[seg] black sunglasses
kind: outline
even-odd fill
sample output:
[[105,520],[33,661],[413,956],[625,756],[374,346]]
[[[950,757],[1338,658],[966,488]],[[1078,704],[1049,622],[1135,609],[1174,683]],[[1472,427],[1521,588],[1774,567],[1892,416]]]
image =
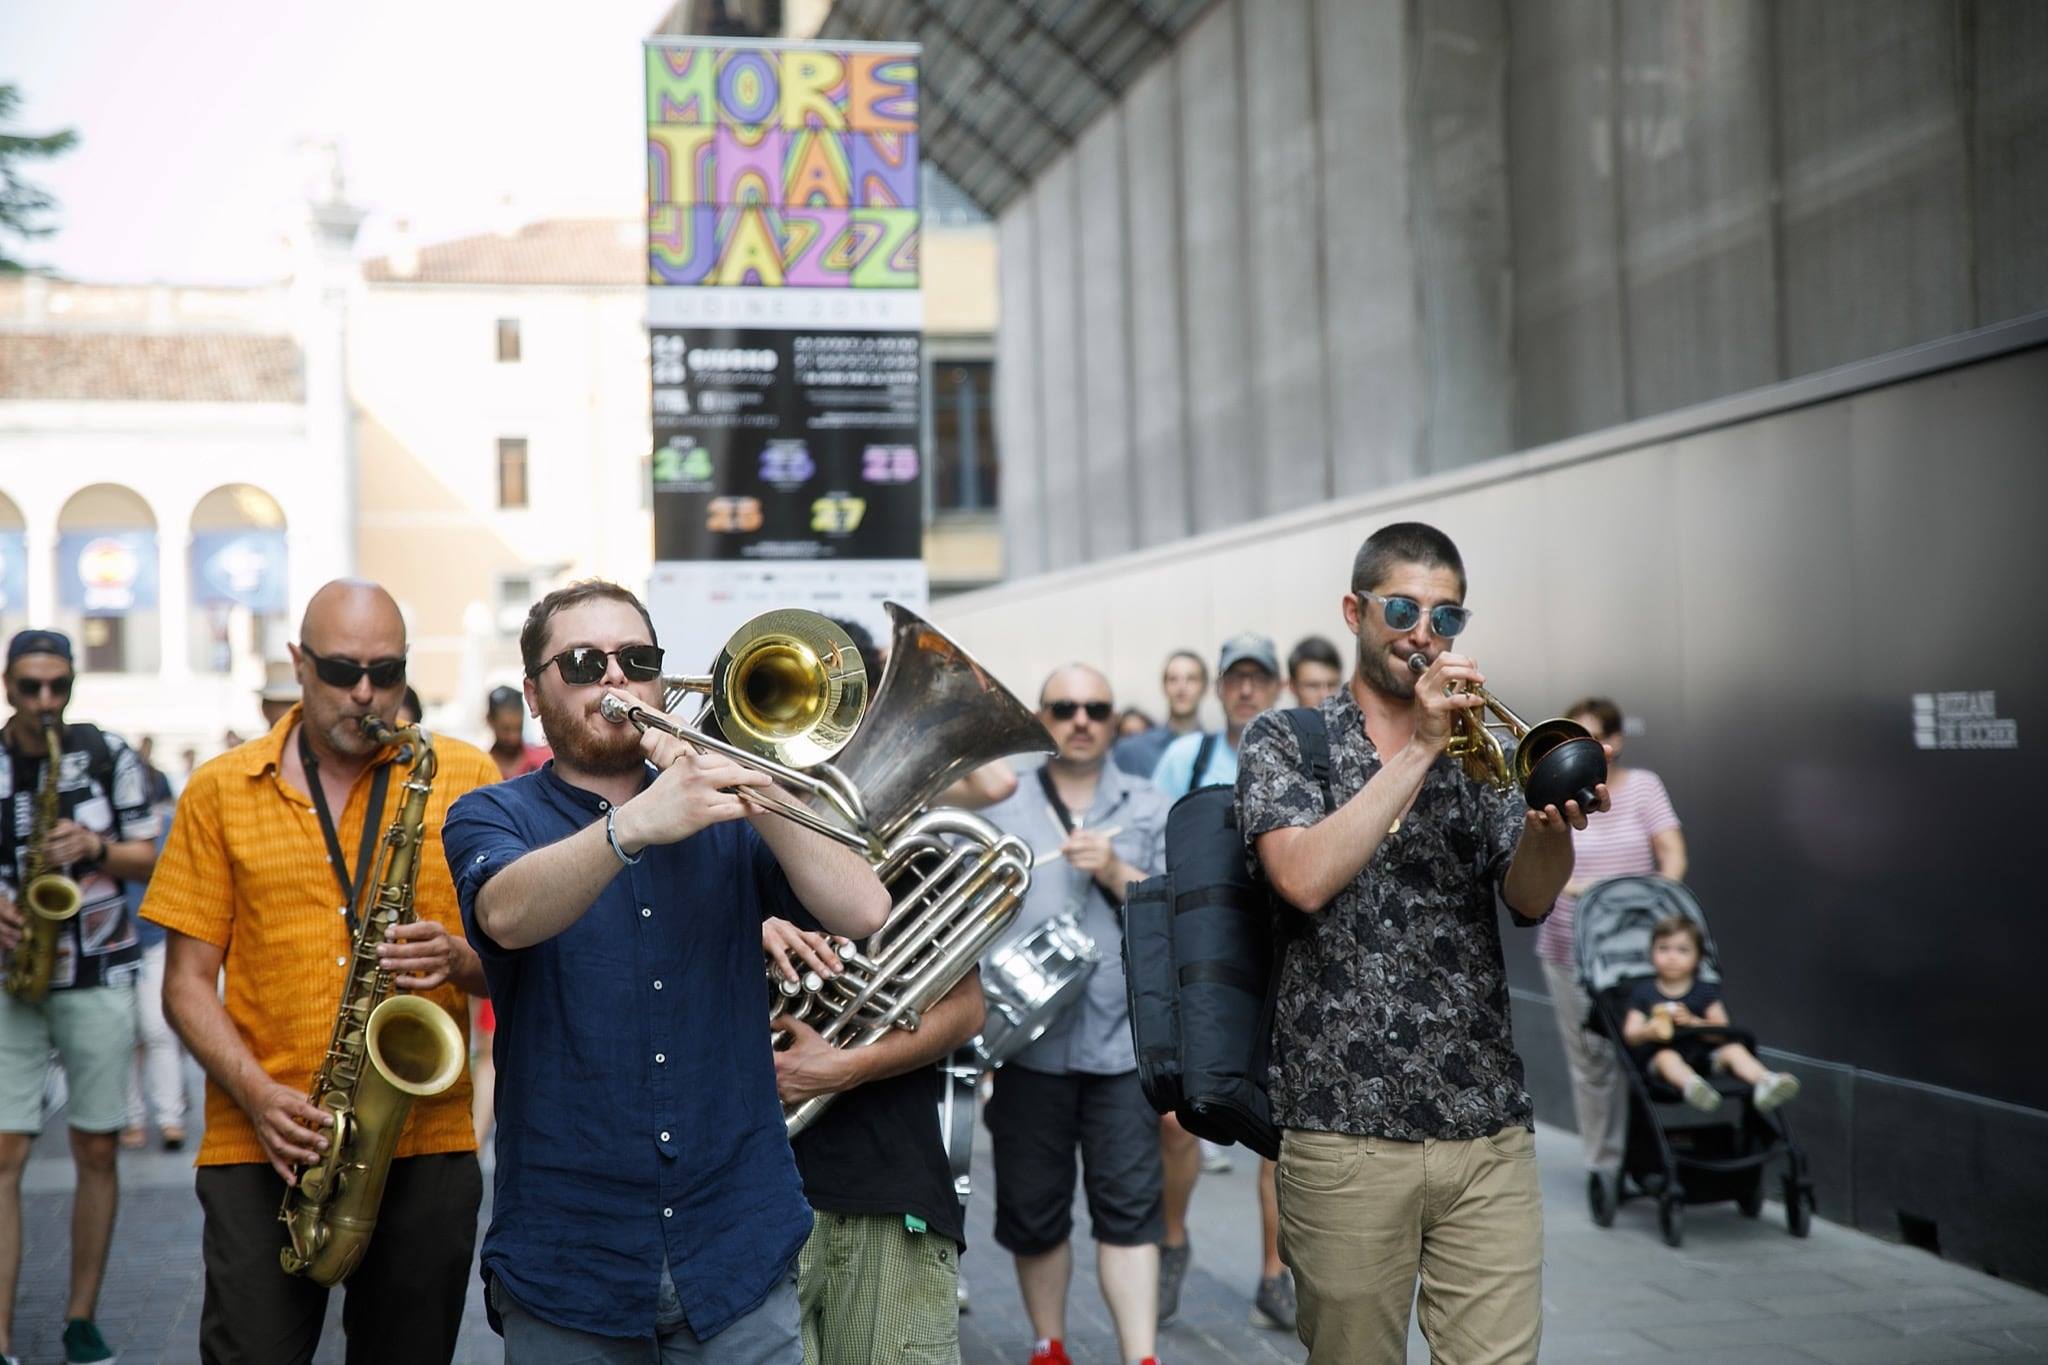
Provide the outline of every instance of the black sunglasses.
[[68,675],[54,679],[39,679],[23,678],[15,680],[14,687],[23,697],[34,697],[41,694],[60,700],[70,697],[74,679]]
[[1078,711],[1084,711],[1090,720],[1099,723],[1108,721],[1114,712],[1113,703],[1102,701],[1082,703],[1066,699],[1048,702],[1045,709],[1056,720],[1065,722],[1073,719]]
[[601,681],[607,670],[607,660],[615,655],[626,678],[636,682],[652,681],[660,676],[664,652],[660,647],[649,644],[635,644],[608,651],[591,646],[575,646],[541,662],[529,675],[536,678],[551,664],[556,665],[563,681],[575,685],[587,685]]
[[[1379,603],[1385,624],[1391,629],[1404,632],[1411,630],[1422,619],[1423,609],[1418,600],[1404,596],[1385,596],[1361,590],[1357,596]],[[1429,609],[1428,616],[1432,633],[1442,639],[1454,639],[1468,624],[1472,614],[1469,609],[1455,604],[1441,604]]]
[[301,652],[313,662],[316,674],[323,684],[341,690],[352,690],[366,673],[373,688],[381,690],[392,688],[404,683],[408,663],[404,657],[378,659],[365,663],[347,659],[322,656],[302,643],[299,647]]

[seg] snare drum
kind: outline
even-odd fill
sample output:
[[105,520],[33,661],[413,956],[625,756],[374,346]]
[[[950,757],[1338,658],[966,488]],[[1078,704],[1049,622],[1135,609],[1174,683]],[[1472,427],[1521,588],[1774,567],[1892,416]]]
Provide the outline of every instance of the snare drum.
[[1070,913],[1055,917],[989,955],[980,976],[986,1005],[985,1023],[977,1045],[988,1066],[999,1066],[1040,1038],[1059,1018],[1079,1003],[1099,958],[1096,942]]

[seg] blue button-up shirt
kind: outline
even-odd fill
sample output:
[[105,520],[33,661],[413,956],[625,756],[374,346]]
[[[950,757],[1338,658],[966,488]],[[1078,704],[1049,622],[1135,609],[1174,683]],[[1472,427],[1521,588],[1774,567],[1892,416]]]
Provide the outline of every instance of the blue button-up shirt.
[[557,842],[606,817],[606,801],[557,777],[552,766],[472,792],[452,806],[442,833],[467,932],[482,960],[496,1014],[497,1125],[494,1205],[480,1270],[534,1316],[579,1331],[617,1337],[653,1336],[664,1258],[692,1333],[707,1339],[755,1307],[785,1278],[812,1225],[775,1090],[760,941],[763,916],[792,916],[799,907],[787,879],[759,835],[743,821],[714,825],[676,844],[648,846],[635,866],[621,869],[582,917],[553,939],[516,951],[496,946],[475,920],[476,896],[491,876],[531,851]]

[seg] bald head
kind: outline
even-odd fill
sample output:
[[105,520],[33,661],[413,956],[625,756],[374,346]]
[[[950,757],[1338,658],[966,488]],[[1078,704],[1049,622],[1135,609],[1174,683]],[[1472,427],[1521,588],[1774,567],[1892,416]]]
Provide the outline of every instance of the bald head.
[[1085,695],[1090,699],[1110,700],[1112,695],[1110,682],[1104,673],[1091,665],[1075,662],[1057,667],[1047,678],[1041,688],[1041,708],[1050,699]]
[[396,601],[381,585],[364,579],[345,578],[331,581],[317,590],[309,602],[300,626],[300,641],[320,653],[364,660],[402,656],[406,649],[405,623]]
[[1070,771],[1099,769],[1115,736],[1110,682],[1100,670],[1078,661],[1055,669],[1042,685],[1039,717],[1059,749],[1051,761]]

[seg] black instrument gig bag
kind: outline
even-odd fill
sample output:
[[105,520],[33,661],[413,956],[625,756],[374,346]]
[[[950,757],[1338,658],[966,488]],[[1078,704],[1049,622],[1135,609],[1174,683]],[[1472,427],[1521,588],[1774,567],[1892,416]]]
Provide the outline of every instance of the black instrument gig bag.
[[[1216,785],[1192,791],[1173,805],[1166,829],[1167,873],[1133,886],[1126,903],[1123,954],[1140,1083],[1156,1110],[1175,1113],[1187,1131],[1215,1142],[1239,1142],[1263,1156],[1277,1157],[1280,1134],[1273,1122],[1266,1081],[1271,1024],[1282,956],[1295,928],[1292,911],[1280,905],[1265,882],[1252,875],[1237,822],[1233,787]],[[1327,741],[1319,713],[1300,707],[1288,713],[1309,765],[1327,794]]]

